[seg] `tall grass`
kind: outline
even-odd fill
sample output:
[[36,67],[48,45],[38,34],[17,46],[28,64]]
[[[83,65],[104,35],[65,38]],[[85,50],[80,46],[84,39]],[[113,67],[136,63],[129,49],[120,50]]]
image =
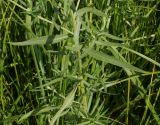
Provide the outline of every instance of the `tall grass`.
[[160,59],[159,43],[160,37],[159,13],[160,1],[144,0],[139,1],[131,0],[52,0],[38,0],[34,1],[28,0],[2,0],[0,3],[0,92],[0,124],[9,125],[13,124],[32,125],[88,125],[153,125],[160,124],[160,109],[159,105],[160,101],[160,91],[159,87],[160,79],[159,75]]

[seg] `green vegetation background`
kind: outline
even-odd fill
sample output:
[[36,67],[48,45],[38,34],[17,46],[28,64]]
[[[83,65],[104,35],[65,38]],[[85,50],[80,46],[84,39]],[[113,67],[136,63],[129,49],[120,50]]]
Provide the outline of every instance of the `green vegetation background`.
[[7,125],[77,125],[160,125],[160,74],[160,42],[159,44],[160,36],[160,0],[32,0],[0,0],[0,124]]

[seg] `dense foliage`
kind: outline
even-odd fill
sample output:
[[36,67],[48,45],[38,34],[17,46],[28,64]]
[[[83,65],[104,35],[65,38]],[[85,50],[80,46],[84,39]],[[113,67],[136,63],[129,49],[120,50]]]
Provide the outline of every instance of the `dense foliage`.
[[15,125],[19,124],[24,125],[94,125],[122,125],[126,124],[133,125],[160,125],[160,75],[159,77],[160,69],[160,23],[160,0],[32,0],[1,0],[0,3],[0,93],[0,124],[9,125]]

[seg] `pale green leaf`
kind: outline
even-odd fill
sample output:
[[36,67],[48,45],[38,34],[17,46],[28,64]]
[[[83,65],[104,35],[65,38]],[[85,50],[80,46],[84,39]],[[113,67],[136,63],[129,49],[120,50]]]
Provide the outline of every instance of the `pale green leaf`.
[[106,42],[102,41],[96,41],[94,42],[98,45],[109,46],[114,46],[123,48],[141,57],[154,64],[160,67],[160,63],[159,63],[152,59],[136,51],[129,48],[125,45],[120,43],[107,42],[105,41]]
[[127,63],[121,61],[112,56],[105,54],[101,52],[96,51],[92,49],[89,50],[85,51],[87,54],[96,59],[104,62],[109,63],[113,65],[114,65],[124,68],[128,68],[128,69],[142,73],[146,73],[147,72],[134,66]]
[[106,32],[103,32],[96,35],[101,36],[105,36],[111,39],[119,41],[125,41],[129,39],[122,38],[111,34],[110,34]]
[[152,59],[138,52],[128,48],[124,47],[125,49],[137,55],[138,55],[143,58],[156,65],[160,67],[160,63],[159,63]]
[[23,46],[34,45],[38,45],[51,44],[55,44],[64,40],[68,38],[68,35],[56,35],[55,37],[51,36],[44,36],[36,38],[31,39],[26,41],[20,42],[9,42],[9,44],[17,46]]
[[34,112],[34,110],[31,111],[25,114],[20,118],[18,122],[20,123],[22,121],[26,119],[31,116]]
[[72,103],[74,100],[75,93],[77,89],[77,87],[73,89],[68,95],[65,99],[63,105],[62,106],[52,119],[50,123],[50,125],[54,125],[54,124],[56,121],[61,115],[64,111],[65,109],[69,108],[72,104]]
[[50,81],[45,84],[44,84],[41,86],[36,87],[39,88],[49,86],[55,83],[62,81],[64,79],[61,77],[59,78],[57,78]]
[[80,9],[77,11],[77,15],[80,16],[81,16],[85,13],[91,12],[92,13],[98,16],[103,16],[101,17],[106,16],[108,16],[106,14],[101,11],[96,9],[96,8],[89,7],[85,7],[85,8]]

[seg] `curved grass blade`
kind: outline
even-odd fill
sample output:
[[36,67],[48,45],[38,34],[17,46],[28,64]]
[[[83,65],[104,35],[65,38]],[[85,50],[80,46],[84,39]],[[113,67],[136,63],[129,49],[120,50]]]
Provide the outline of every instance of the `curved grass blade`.
[[159,63],[152,59],[138,52],[128,48],[125,47],[123,48],[135,54],[140,56],[141,57],[154,64],[158,66],[159,67],[160,67],[160,63]]
[[96,41],[94,42],[98,45],[107,46],[112,46],[119,47],[123,48],[124,47],[128,47],[125,45],[120,43],[112,42],[108,42],[104,41],[106,42],[102,41]]
[[5,119],[4,120],[0,120],[0,125],[4,125],[3,124],[5,125],[10,123],[20,118],[22,115],[14,115],[16,116],[12,116]]
[[26,41],[20,42],[9,42],[9,44],[16,46],[23,46],[34,45],[38,45],[51,44],[55,44],[60,42],[68,38],[68,35],[56,35],[55,37],[51,36],[44,36],[36,38],[31,39]]
[[112,56],[110,56],[106,54],[96,51],[92,49],[85,51],[87,54],[96,59],[104,62],[109,63],[113,65],[114,65],[124,68],[128,68],[128,69],[142,73],[147,73],[147,72],[134,66],[127,63],[121,61],[117,59]]
[[39,115],[43,113],[48,112],[53,109],[55,109],[55,107],[47,106],[42,106],[41,108],[35,109],[30,111],[25,114],[24,113],[18,121],[20,124],[23,120],[27,119],[31,116]]
[[113,40],[121,41],[125,41],[129,39],[122,38],[111,34],[110,34],[106,32],[103,32],[96,35],[101,36],[105,36]]
[[18,122],[20,123],[21,122],[34,114],[35,111],[33,110],[31,111],[30,111],[22,116],[19,120]]
[[50,125],[54,125],[54,124],[56,121],[61,115],[64,111],[65,109],[69,108],[72,104],[73,100],[74,102],[74,98],[77,88],[76,86],[68,95],[65,99],[63,105],[62,106],[52,119],[50,123]]
[[136,51],[129,48],[125,45],[120,43],[106,42],[100,41],[96,41],[94,42],[98,45],[109,46],[114,46],[123,48],[141,57],[142,58],[143,58],[152,63],[159,67],[160,67],[160,63],[159,63],[152,59]]
[[49,83],[44,84],[41,86],[35,87],[38,88],[49,86],[55,83],[62,81],[64,79],[61,77],[59,78],[57,78],[48,82]]
[[101,11],[96,9],[96,8],[89,7],[85,7],[81,9],[80,9],[76,12],[78,16],[83,16],[83,14],[90,12],[98,16],[103,16],[101,17],[106,16],[108,16],[106,14]]

